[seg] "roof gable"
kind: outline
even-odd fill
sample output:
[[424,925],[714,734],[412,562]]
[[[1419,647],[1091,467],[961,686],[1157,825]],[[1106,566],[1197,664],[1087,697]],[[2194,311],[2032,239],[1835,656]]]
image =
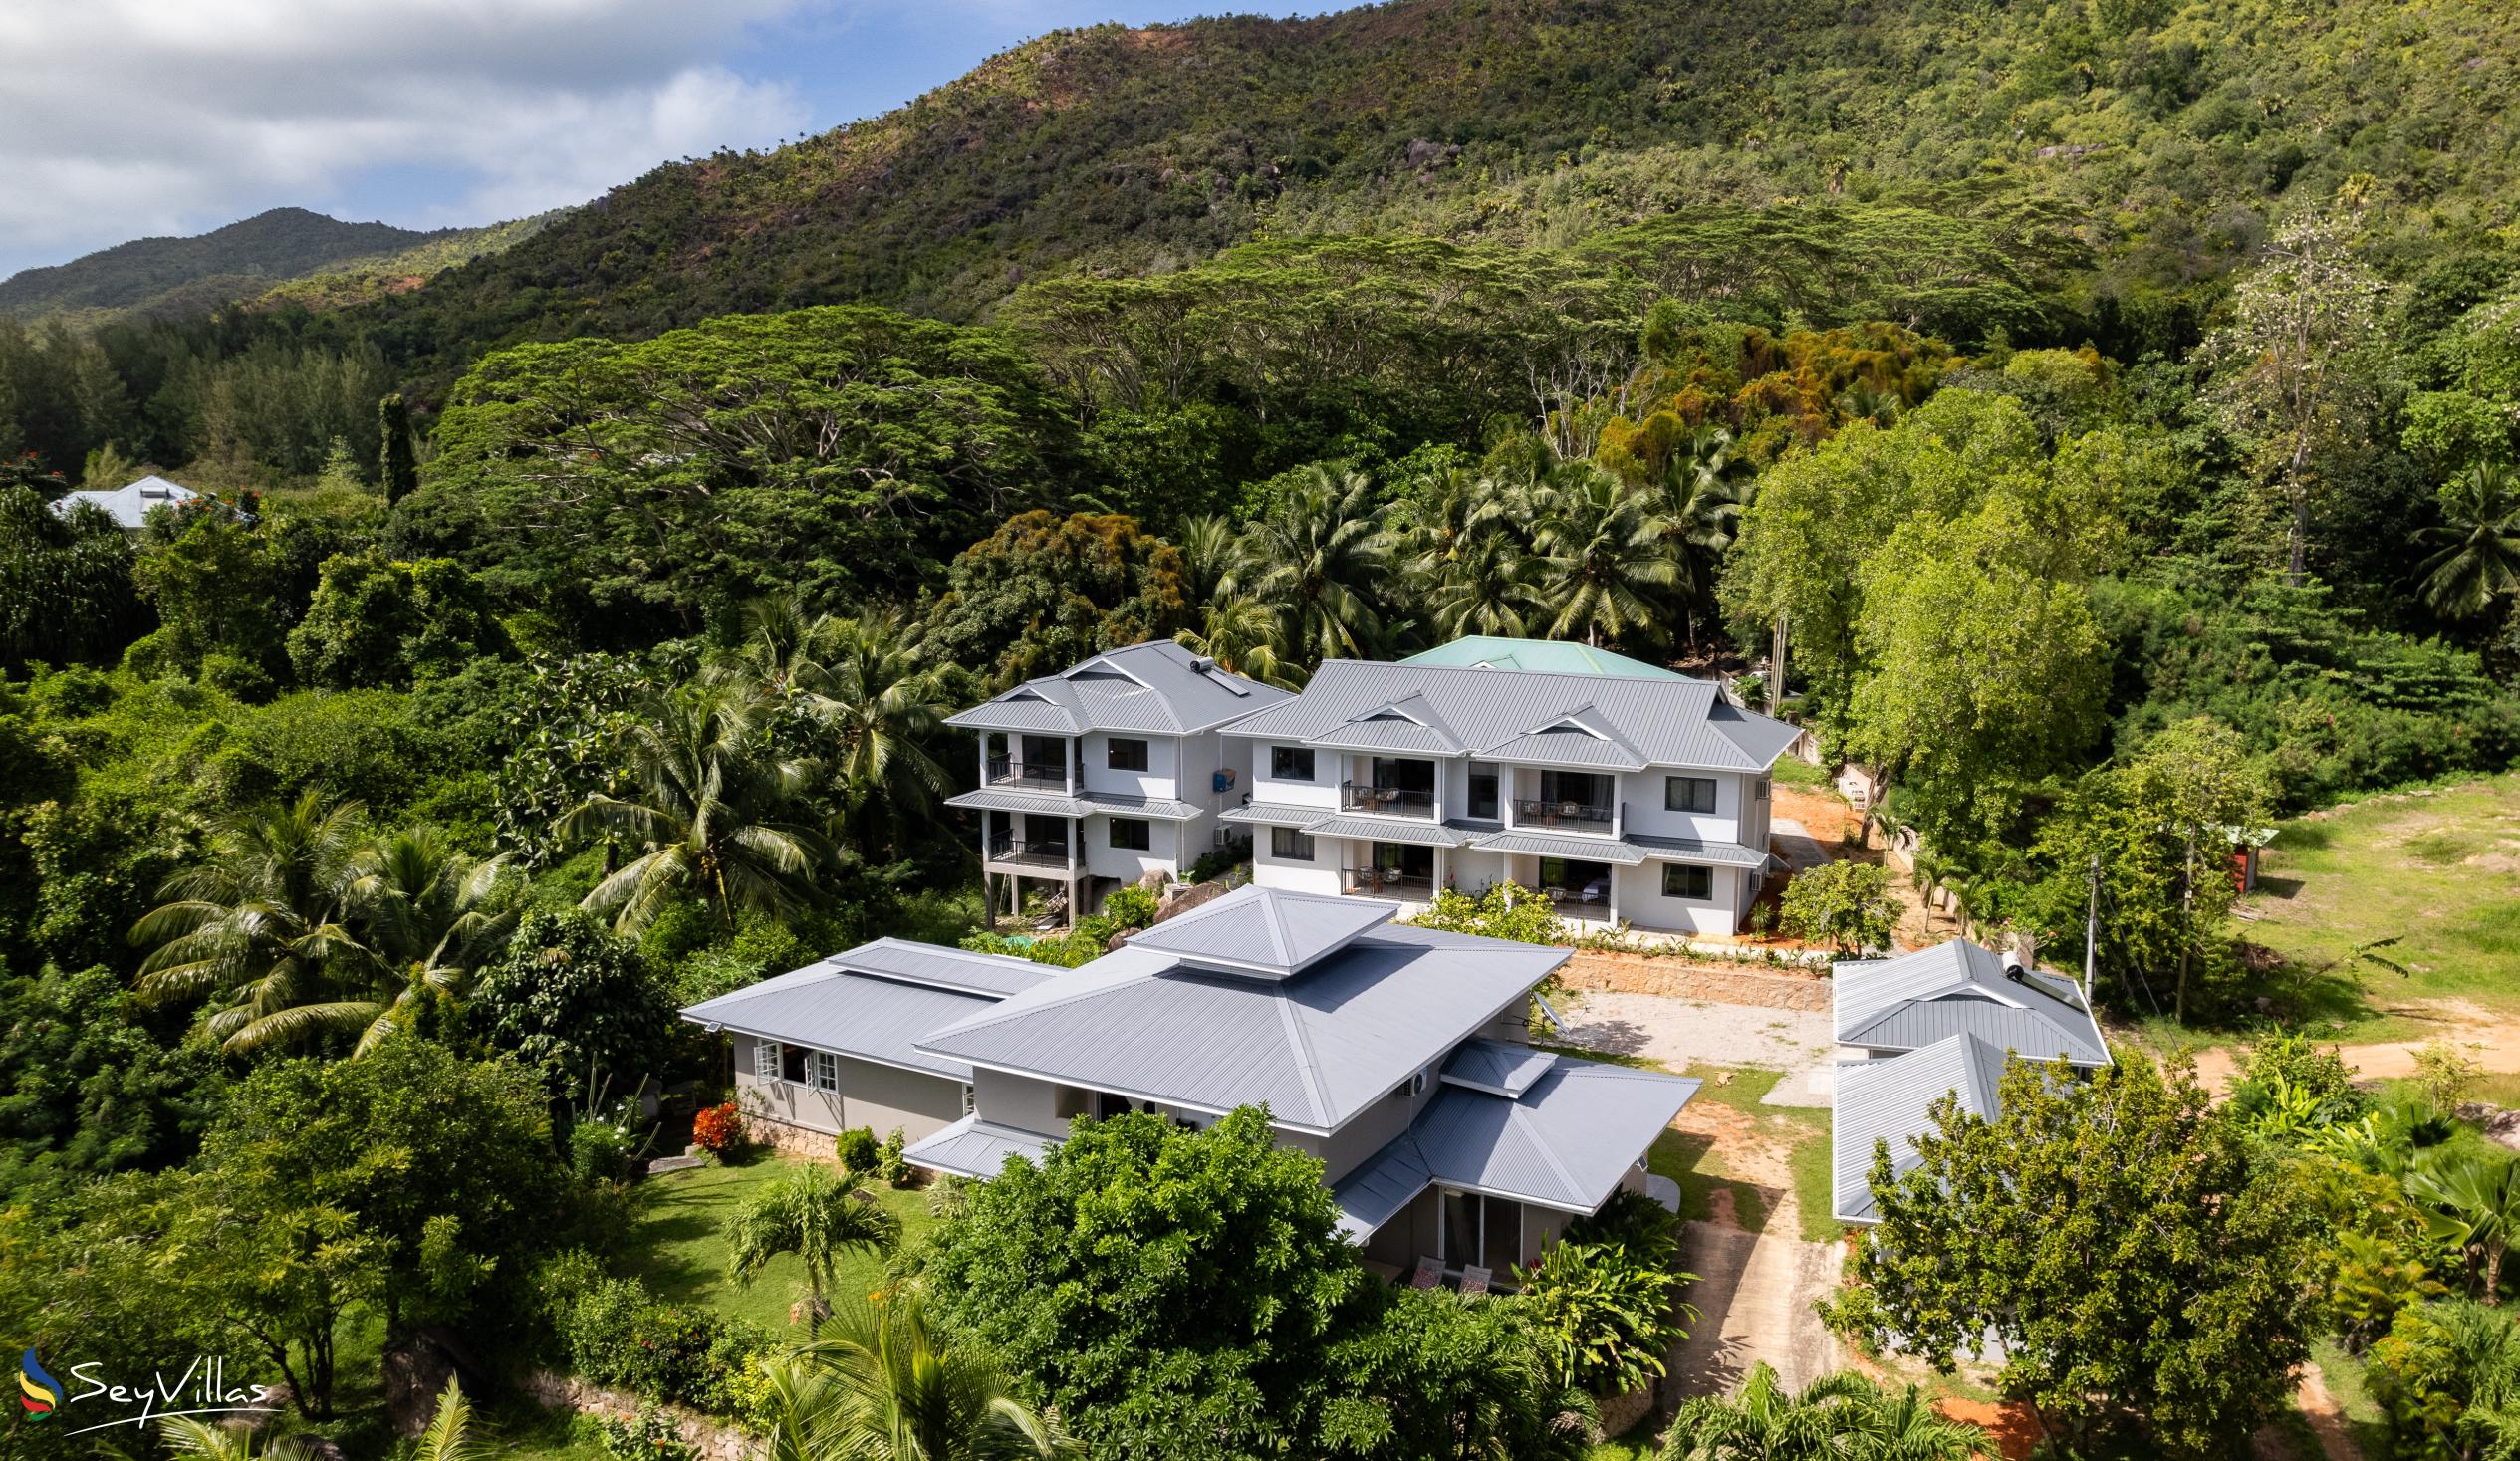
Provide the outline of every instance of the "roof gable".
[[1833,969],[1834,1027],[1839,1043],[1878,1049],[1913,1049],[1953,1034],[1970,1033],[2038,1060],[2064,1056],[2082,1066],[2109,1064],[2107,1041],[2077,989],[2027,969],[2012,978],[2002,957],[1970,940],[1955,940],[1884,960],[1841,961]]
[[1178,734],[1211,729],[1257,708],[1290,698],[1291,692],[1238,676],[1168,640],[1155,640],[1101,652],[1055,675],[1040,676],[947,719],[947,725],[983,730],[1087,732],[1108,731]]

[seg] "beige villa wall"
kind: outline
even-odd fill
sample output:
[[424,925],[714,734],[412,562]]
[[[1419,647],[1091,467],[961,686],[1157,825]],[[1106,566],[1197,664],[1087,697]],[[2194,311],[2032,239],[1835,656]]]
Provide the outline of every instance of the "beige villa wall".
[[839,1058],[839,1090],[827,1091],[790,1081],[762,1081],[755,1072],[754,1037],[734,1035],[736,1084],[740,1105],[807,1131],[828,1135],[863,1125],[882,1137],[897,1126],[909,1143],[923,1139],[964,1115],[962,1082],[843,1056]]

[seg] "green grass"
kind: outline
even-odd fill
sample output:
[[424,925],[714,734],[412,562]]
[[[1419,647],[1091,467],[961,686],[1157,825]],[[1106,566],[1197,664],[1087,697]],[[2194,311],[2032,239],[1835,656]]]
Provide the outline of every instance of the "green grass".
[[[1693,1065],[1684,1073],[1704,1083],[1693,1100],[1727,1105],[1750,1119],[1760,1135],[1785,1147],[1799,1209],[1799,1233],[1805,1241],[1834,1242],[1843,1231],[1831,1214],[1831,1121],[1827,1110],[1764,1105],[1763,1098],[1786,1073],[1764,1068]],[[1763,1232],[1771,1211],[1762,1188],[1732,1172],[1706,1136],[1670,1129],[1657,1138],[1647,1155],[1647,1170],[1674,1180],[1681,1189],[1681,1217],[1704,1221],[1713,1215],[1712,1194],[1718,1188],[1730,1189],[1738,1224],[1747,1231]],[[1650,1067],[1653,1063],[1632,1058],[1624,1063]]]
[[1659,1454],[1656,1444],[1659,1430],[1666,1422],[1665,1417],[1651,1412],[1620,1436],[1607,1439],[1589,1448],[1585,1454],[1585,1461],[1650,1461]]
[[2377,1458],[2388,1454],[2388,1429],[2380,1406],[2370,1393],[2366,1366],[2360,1358],[2349,1355],[2332,1340],[2321,1339],[2312,1343],[2312,1357],[2321,1369],[2327,1389],[2343,1413],[2349,1435],[2364,1456]]
[[[2241,936],[2282,954],[2292,967],[2302,1012],[2334,1023],[2330,1033],[2354,1041],[2424,1038],[2428,1022],[2382,1007],[2413,999],[2461,999],[2498,1013],[2520,1012],[2520,901],[2510,894],[2520,863],[2520,773],[2430,789],[2427,794],[2368,800],[2319,819],[2287,822],[2262,857],[2260,890],[2242,901]],[[2398,941],[2375,952],[2407,969],[2404,976],[2355,959],[2355,950],[2392,937]]]
[[[731,1279],[721,1225],[745,1197],[784,1171],[787,1159],[764,1155],[742,1166],[712,1165],[646,1179],[632,1189],[637,1208],[620,1249],[623,1271],[640,1279],[661,1299],[704,1306],[782,1333],[789,1328],[788,1307],[806,1291],[802,1265],[793,1255],[775,1259],[748,1285]],[[896,1191],[876,1182],[870,1186],[883,1206],[900,1220],[905,1244],[931,1226],[925,1191]],[[880,1286],[884,1276],[884,1257],[853,1253],[839,1264],[831,1292],[836,1296],[862,1295]]]
[[1831,767],[1806,763],[1796,759],[1786,758],[1778,761],[1771,770],[1775,783],[1808,788],[1819,789],[1833,785],[1833,773]]

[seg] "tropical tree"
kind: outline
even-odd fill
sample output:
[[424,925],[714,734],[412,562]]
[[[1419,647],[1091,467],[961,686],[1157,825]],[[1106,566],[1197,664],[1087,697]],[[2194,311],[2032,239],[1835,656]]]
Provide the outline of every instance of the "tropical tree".
[[1284,625],[1280,638],[1285,653],[1300,661],[1369,655],[1381,646],[1386,626],[1377,606],[1377,585],[1389,570],[1395,549],[1393,536],[1379,525],[1371,482],[1361,474],[1317,466],[1307,469],[1277,510],[1252,527],[1248,543],[1256,568],[1249,587],[1257,600],[1275,606]]
[[1681,1405],[1663,1442],[1662,1461],[1960,1461],[1997,1454],[1984,1430],[1937,1415],[1914,1384],[1893,1390],[1850,1370],[1822,1377],[1799,1392],[1788,1391],[1772,1366],[1760,1361],[1734,1396],[1700,1396]]
[[807,716],[828,735],[830,754],[825,764],[842,803],[834,824],[855,842],[893,842],[904,827],[922,819],[949,787],[952,778],[930,750],[952,705],[916,628],[897,610],[873,610],[856,618],[810,613],[800,597],[749,601],[744,609],[747,636],[738,661],[770,700]]
[[798,1164],[748,1199],[725,1222],[731,1273],[740,1282],[751,1283],[774,1256],[790,1253],[798,1255],[807,1276],[809,1333],[816,1333],[829,1307],[826,1295],[837,1261],[850,1251],[886,1252],[898,1241],[899,1223],[864,1189],[850,1184],[828,1165],[810,1162]]
[[171,1416],[159,1420],[160,1438],[172,1454],[198,1461],[299,1461],[321,1455],[315,1437],[305,1434],[274,1436],[257,1449],[255,1431],[241,1421],[213,1425],[192,1416]]
[[1532,624],[1547,619],[1548,609],[1536,578],[1537,561],[1525,553],[1509,532],[1491,527],[1458,546],[1421,588],[1422,600],[1435,632],[1445,641],[1470,634],[1525,636]]
[[766,744],[761,696],[750,688],[720,679],[656,695],[629,740],[635,786],[630,796],[592,795],[563,821],[562,836],[573,839],[599,834],[631,842],[638,854],[599,882],[583,901],[589,910],[615,912],[617,929],[636,933],[677,896],[696,894],[731,928],[737,909],[786,910],[796,905],[812,872],[831,858],[821,835],[790,819],[814,773],[812,762],[780,756]]
[[1679,582],[1679,570],[1664,541],[1673,527],[1652,494],[1630,488],[1616,476],[1589,466],[1575,466],[1537,493],[1533,537],[1541,596],[1552,613],[1551,632],[1564,638],[1580,634],[1589,645],[1658,629],[1664,614],[1660,598]]
[[482,860],[455,849],[440,830],[423,826],[383,836],[358,851],[345,900],[357,913],[385,985],[400,984],[378,1007],[360,1038],[358,1053],[365,1054],[411,1016],[421,999],[462,995],[471,975],[499,953],[519,917],[522,879],[512,876],[505,853]]
[[895,1291],[884,1291],[865,1301],[847,1301],[834,1313],[828,1336],[764,1366],[770,1389],[767,1461],[997,1461],[1001,1458],[1047,1458],[1081,1453],[1058,1425],[1011,1396],[1006,1378],[980,1350],[947,1342],[931,1328],[916,1302]]
[[131,940],[154,946],[139,970],[138,989],[147,999],[211,998],[206,1027],[235,1053],[368,1027],[377,1018],[378,957],[346,921],[352,886],[360,880],[365,841],[361,803],[327,804],[312,789],[289,806],[263,805],[219,814],[211,822],[207,856],[167,878],[158,890],[162,902],[133,925]]
[[1283,620],[1276,609],[1255,595],[1227,592],[1204,602],[1198,626],[1180,633],[1178,641],[1213,660],[1229,672],[1291,689],[1301,685],[1298,667],[1282,653]]
[[2443,488],[2441,504],[2446,523],[2417,534],[2422,541],[2442,545],[2417,567],[2423,596],[2435,609],[2451,617],[2468,618],[2483,614],[2497,600],[2520,590],[2520,479],[2502,462],[2481,461]]
[[2497,1305],[2503,1256],[2520,1224],[2520,1160],[2435,1152],[2413,1164],[2406,1177],[2407,1194],[2424,1210],[2427,1224],[2436,1235],[2448,1240],[2479,1265],[2483,1303]]
[[1655,509],[1664,529],[1665,547],[1677,571],[1674,586],[1688,635],[1693,645],[1697,607],[1711,596],[1720,562],[1738,535],[1741,516],[1752,489],[1745,473],[1746,463],[1732,454],[1733,435],[1721,425],[1705,424],[1692,431],[1681,450],[1673,452],[1663,474]]
[[1510,525],[1518,490],[1491,477],[1455,470],[1436,476],[1423,491],[1404,505],[1402,539],[1407,554],[1406,571],[1423,582],[1440,581],[1494,530]]
[[431,1419],[415,1442],[413,1461],[486,1461],[492,1453],[490,1446],[474,1430],[471,1404],[462,1391],[459,1379],[449,1376]]

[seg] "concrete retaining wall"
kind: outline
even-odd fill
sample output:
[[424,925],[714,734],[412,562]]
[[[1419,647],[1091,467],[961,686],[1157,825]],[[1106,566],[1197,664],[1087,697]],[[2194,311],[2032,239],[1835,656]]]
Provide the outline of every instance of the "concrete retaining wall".
[[1659,958],[1579,950],[1560,971],[1560,981],[1573,988],[1648,994],[1721,1003],[1807,1011],[1825,1011],[1832,1007],[1832,983],[1824,976],[1696,963],[1676,957]]

